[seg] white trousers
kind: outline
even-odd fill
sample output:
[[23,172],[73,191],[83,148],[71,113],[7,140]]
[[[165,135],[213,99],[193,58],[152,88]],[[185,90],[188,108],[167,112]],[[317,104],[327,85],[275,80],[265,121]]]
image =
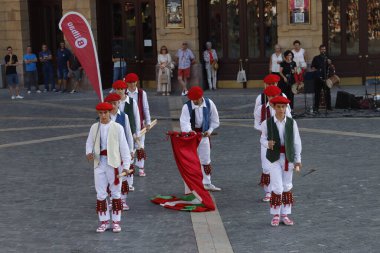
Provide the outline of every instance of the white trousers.
[[[278,195],[282,195],[283,192],[287,192],[291,190],[293,186],[292,183],[292,179],[294,166],[293,162],[288,164],[288,171],[285,171],[285,154],[281,153],[280,155],[280,159],[274,163],[270,163],[270,190]],[[274,215],[278,214],[291,214],[291,205],[283,205],[280,207],[270,208],[270,213]]]
[[[264,174],[270,174],[270,168],[271,164],[269,160],[266,158],[266,154],[267,150],[265,147],[261,146],[261,163],[262,169]],[[270,183],[267,187],[265,184],[263,188],[265,193],[269,193],[270,191]]]
[[[136,158],[135,165],[140,169],[144,169],[145,161],[145,159],[141,159],[139,162],[136,156],[135,160]],[[145,148],[145,135],[142,135],[140,139],[140,143],[142,148]],[[136,142],[135,147],[137,150],[138,148],[138,146]]]
[[210,149],[210,142],[208,137],[203,137],[198,147],[198,154],[200,161],[202,169],[203,179],[203,184],[211,184],[211,175],[206,175],[203,165],[208,165],[211,163],[210,154],[211,150]]
[[[99,166],[94,169],[94,175],[95,187],[97,194],[97,199],[102,201],[108,197],[107,188],[108,184],[111,192],[111,199],[121,199],[121,180],[118,185],[114,184],[115,177],[114,168],[108,165],[106,156],[100,156],[100,162]],[[99,214],[99,221],[106,221],[110,219],[110,216],[108,208],[108,201],[107,203],[107,210],[106,214]],[[121,211],[117,214],[112,214],[112,221],[120,221],[121,217]]]
[[209,86],[210,91],[212,88],[216,89],[217,75],[217,70],[215,70],[210,64],[207,68],[206,66],[207,78]]

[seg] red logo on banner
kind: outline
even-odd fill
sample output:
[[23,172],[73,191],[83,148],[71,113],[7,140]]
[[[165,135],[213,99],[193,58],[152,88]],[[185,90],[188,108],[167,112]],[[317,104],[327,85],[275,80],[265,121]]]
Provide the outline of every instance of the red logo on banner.
[[103,95],[102,86],[99,67],[98,57],[94,40],[92,31],[87,21],[80,13],[74,12],[67,12],[62,18],[59,24],[59,28],[60,28],[82,66],[90,82],[97,94],[100,100],[103,101]]

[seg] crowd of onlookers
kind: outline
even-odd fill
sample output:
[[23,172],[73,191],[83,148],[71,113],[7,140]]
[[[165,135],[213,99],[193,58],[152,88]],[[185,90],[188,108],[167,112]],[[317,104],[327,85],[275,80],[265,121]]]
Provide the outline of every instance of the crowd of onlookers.
[[[195,62],[195,57],[192,51],[188,46],[188,42],[183,42],[182,47],[178,49],[173,60],[166,46],[162,46],[158,55],[158,63],[159,69],[157,81],[157,92],[163,95],[170,95],[171,89],[171,79],[173,76],[173,72],[176,66],[178,67],[178,82],[181,87],[181,95],[183,96],[187,95],[187,90],[188,84],[191,74],[191,67]],[[218,59],[216,51],[212,47],[211,42],[206,42],[206,49],[203,53],[204,66],[206,70],[207,76],[208,86],[210,90],[216,90],[217,76],[218,63]]]
[[[27,90],[27,94],[32,94],[32,87],[34,87],[36,93],[47,92],[66,92],[75,93],[79,87],[79,84],[82,78],[82,68],[80,63],[76,56],[70,50],[66,48],[65,43],[61,42],[59,47],[55,55],[55,65],[53,62],[53,56],[47,45],[43,44],[40,51],[37,56],[33,51],[31,46],[28,46],[25,53],[22,58],[22,61],[19,61],[18,56],[14,54],[11,45],[7,49],[7,54],[4,59],[5,63],[5,67],[6,81],[10,91],[11,99],[21,99],[24,97],[20,95],[19,80],[17,72],[17,65],[24,65],[24,86]],[[44,87],[42,92],[39,87],[37,64],[41,64],[41,68],[44,81]],[[68,79],[73,78],[73,87],[68,87]],[[56,88],[54,69],[56,68],[58,83]]]

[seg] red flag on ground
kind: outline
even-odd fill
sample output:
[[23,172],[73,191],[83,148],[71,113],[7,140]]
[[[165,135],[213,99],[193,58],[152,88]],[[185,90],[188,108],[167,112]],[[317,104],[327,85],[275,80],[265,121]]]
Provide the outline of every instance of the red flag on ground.
[[168,134],[170,137],[174,156],[177,166],[182,177],[192,193],[184,196],[183,197],[167,196],[158,195],[150,200],[154,203],[159,204],[167,208],[185,211],[202,212],[215,210],[215,206],[211,196],[207,190],[205,190],[202,182],[203,178],[202,172],[197,150],[202,137],[201,134],[170,132]]
[[80,13],[74,12],[67,12],[61,19],[59,25],[60,30],[62,31],[66,39],[70,45],[76,56],[79,60],[90,82],[98,96],[101,102],[103,100],[103,95],[101,79],[100,75],[98,57],[92,31],[90,26],[87,21]]

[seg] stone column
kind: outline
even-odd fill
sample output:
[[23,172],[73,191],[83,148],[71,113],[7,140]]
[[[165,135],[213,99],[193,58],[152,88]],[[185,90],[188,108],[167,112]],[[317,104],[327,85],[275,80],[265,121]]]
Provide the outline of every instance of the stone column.
[[[27,0],[4,0],[1,2],[0,15],[0,58],[2,59],[7,54],[6,49],[10,45],[13,49],[13,51],[18,57],[20,65],[16,68],[19,75],[20,86],[23,86],[23,72],[22,57],[25,51],[27,46],[30,42],[29,25],[28,4]],[[3,63],[3,60],[0,61]]]
[[[176,52],[181,46],[183,41],[188,42],[189,47],[193,52],[196,58],[196,64],[192,65],[191,70],[191,74],[190,85],[192,86],[196,85],[203,86],[203,69],[199,57],[199,40],[198,19],[197,0],[185,0],[183,8],[184,14],[184,28],[179,28],[171,29],[166,27],[166,15],[165,17],[166,10],[164,4],[165,1],[155,1],[156,6],[156,23],[157,45],[157,53],[164,44],[168,49],[174,61]],[[180,88],[177,79],[177,67],[174,71],[174,76],[172,80],[172,89],[178,91]]]
[[307,58],[307,62],[310,63],[315,55],[320,54],[318,49],[323,40],[322,36],[323,32],[322,21],[322,1],[318,0],[311,0],[310,24],[289,24],[288,0],[278,0],[277,9],[278,7],[278,42],[284,50],[293,48],[293,40],[300,40],[302,48],[306,49]]

